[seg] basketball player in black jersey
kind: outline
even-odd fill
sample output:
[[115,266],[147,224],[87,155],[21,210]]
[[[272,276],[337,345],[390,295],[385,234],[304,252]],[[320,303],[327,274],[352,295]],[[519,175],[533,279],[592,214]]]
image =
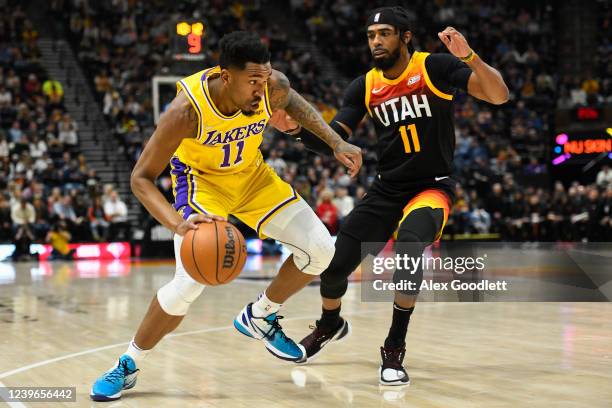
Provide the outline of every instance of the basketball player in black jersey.
[[[411,46],[411,34],[407,12],[402,7],[384,7],[373,11],[367,20],[367,37],[375,68],[354,80],[345,92],[343,105],[331,123],[331,127],[345,138],[349,138],[367,112],[373,121],[378,139],[377,147],[378,161],[377,176],[363,200],[359,202],[341,227],[336,243],[336,252],[330,265],[321,276],[321,289],[323,312],[313,331],[301,341],[310,361],[328,344],[346,337],[350,332],[350,324],[340,316],[341,299],[347,290],[348,278],[367,254],[361,254],[361,242],[386,242],[396,232],[396,240],[417,248],[408,255],[420,257],[424,248],[440,237],[454,198],[454,184],[450,179],[455,142],[452,99],[457,90],[463,90],[475,97],[493,104],[501,104],[507,101],[509,92],[499,72],[485,63],[470,47],[462,34],[450,26],[437,34],[451,54],[432,54],[417,52]],[[392,324],[381,351],[380,383],[384,385],[407,385],[410,378],[403,367],[406,334],[417,292],[395,292]],[[305,130],[293,131],[311,150],[331,154],[329,148]]]

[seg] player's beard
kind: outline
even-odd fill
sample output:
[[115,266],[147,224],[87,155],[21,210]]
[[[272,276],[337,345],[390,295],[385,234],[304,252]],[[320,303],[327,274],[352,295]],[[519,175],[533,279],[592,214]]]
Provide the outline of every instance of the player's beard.
[[242,110],[243,111],[241,113],[245,116],[249,117],[254,115],[255,113],[255,111],[253,110],[248,111]]
[[375,67],[383,71],[391,68],[397,62],[400,57],[400,47],[398,47],[387,56],[383,58],[373,58]]

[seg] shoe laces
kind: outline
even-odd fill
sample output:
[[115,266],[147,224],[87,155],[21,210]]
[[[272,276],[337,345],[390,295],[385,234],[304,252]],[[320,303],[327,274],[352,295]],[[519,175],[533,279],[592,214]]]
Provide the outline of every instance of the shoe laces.
[[130,371],[127,365],[128,364],[127,360],[119,360],[119,363],[117,367],[107,374],[106,380],[113,383],[116,383],[124,380],[124,377],[130,374]]
[[399,370],[404,370],[402,365],[405,354],[406,351],[404,347],[396,348],[389,348],[381,347],[381,353],[383,361],[383,368],[391,368]]
[[285,317],[280,315],[275,315],[274,320],[268,320],[268,317],[263,319],[272,327],[263,335],[268,339],[273,339],[277,332],[278,332],[283,340],[288,341],[287,335],[285,335],[279,322],[279,320]]

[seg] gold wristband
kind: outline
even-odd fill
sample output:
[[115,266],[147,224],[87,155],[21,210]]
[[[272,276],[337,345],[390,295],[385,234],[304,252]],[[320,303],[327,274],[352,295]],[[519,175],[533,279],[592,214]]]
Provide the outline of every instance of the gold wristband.
[[470,50],[470,53],[465,57],[459,58],[460,60],[461,61],[465,63],[471,62],[477,55],[473,50]]

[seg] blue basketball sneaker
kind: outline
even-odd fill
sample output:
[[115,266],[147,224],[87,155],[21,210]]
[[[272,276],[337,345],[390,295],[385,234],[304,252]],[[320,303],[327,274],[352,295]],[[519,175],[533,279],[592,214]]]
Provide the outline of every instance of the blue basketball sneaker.
[[283,360],[295,362],[300,362],[306,358],[305,349],[300,345],[296,343],[285,335],[278,321],[283,317],[275,313],[259,318],[253,316],[252,311],[252,303],[248,303],[234,320],[234,327],[241,333],[249,337],[263,341],[267,350],[276,357]]
[[97,379],[93,385],[90,395],[91,399],[95,401],[113,401],[121,398],[121,391],[133,388],[135,386],[138,372],[134,360],[129,356],[124,354],[119,359],[118,365],[105,373]]

